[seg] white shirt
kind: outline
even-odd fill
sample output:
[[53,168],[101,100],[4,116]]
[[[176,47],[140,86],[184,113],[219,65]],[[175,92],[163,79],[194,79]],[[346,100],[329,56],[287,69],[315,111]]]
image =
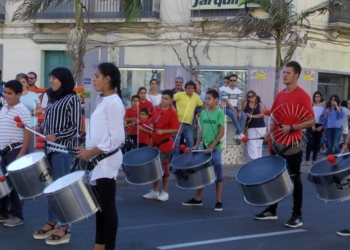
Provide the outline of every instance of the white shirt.
[[[87,124],[86,146],[87,150],[96,147],[106,153],[110,152],[121,146],[125,139],[124,127],[123,120],[125,111],[124,106],[118,95],[114,94],[113,95],[101,98],[99,103],[92,114],[88,126]],[[112,178],[116,179],[118,174],[119,168],[121,166],[123,157],[120,149],[118,152],[106,158],[99,162],[90,175],[90,184],[94,185],[96,184],[95,180],[101,178]]]
[[345,107],[340,107],[343,109],[344,115],[342,119],[343,119],[342,122],[342,134],[348,134],[348,132],[349,128],[348,130],[349,123],[348,121],[350,117],[350,110]]
[[242,100],[242,92],[241,90],[236,88],[232,89],[228,86],[222,89],[220,94],[222,99],[229,99],[230,104],[234,107],[237,107],[237,103],[239,99]]
[[147,93],[146,98],[148,101],[152,102],[153,106],[157,106],[160,105],[162,97],[162,95],[160,94],[154,95],[150,95],[152,94]]
[[22,103],[18,103],[18,104],[14,106],[9,109],[7,104],[4,105],[0,112],[0,150],[4,149],[8,144],[19,142],[23,142],[24,136],[24,132],[22,128],[17,127],[17,122],[13,121],[15,116],[19,116],[23,123],[29,126],[31,125],[31,116],[29,111]]

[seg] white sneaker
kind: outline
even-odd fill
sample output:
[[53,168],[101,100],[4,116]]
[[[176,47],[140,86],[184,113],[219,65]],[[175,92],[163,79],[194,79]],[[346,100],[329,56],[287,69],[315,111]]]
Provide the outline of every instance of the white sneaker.
[[151,190],[150,192],[144,195],[143,194],[143,198],[148,199],[157,199],[159,196],[159,192],[157,191]]
[[246,136],[242,133],[240,135],[239,133],[239,137],[238,135],[239,139],[241,139]]
[[162,191],[158,198],[156,199],[159,201],[167,201],[169,198],[169,194],[166,192]]
[[236,135],[232,138],[235,140],[238,140],[242,138],[238,137],[241,135]]

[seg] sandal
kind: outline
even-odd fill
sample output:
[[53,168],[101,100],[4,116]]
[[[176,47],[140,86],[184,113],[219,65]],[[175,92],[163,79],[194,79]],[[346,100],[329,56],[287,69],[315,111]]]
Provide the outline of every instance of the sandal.
[[69,227],[64,227],[66,228],[60,228],[59,230],[63,232],[64,234],[65,235],[61,236],[54,234],[54,233],[47,237],[46,240],[46,244],[51,245],[58,245],[62,244],[69,243],[70,238],[71,234]]
[[309,161],[305,161],[304,166],[309,166]]
[[[44,226],[43,228],[39,230],[34,232],[33,235],[34,239],[44,239],[48,237],[51,234],[57,229],[58,229],[57,223],[47,222]],[[43,229],[46,225],[50,227],[48,228],[50,229],[46,230]]]

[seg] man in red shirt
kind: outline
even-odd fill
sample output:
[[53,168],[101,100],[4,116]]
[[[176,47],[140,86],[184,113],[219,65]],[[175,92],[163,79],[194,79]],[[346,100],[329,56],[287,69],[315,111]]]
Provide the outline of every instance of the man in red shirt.
[[[286,88],[280,91],[277,95],[271,109],[275,119],[279,124],[275,123],[273,130],[275,135],[274,138],[275,143],[284,144],[286,148],[300,139],[301,132],[300,130],[314,126],[315,122],[310,96],[297,84],[298,79],[301,73],[301,67],[299,63],[291,60],[285,67],[283,73],[283,78]],[[300,150],[296,153],[291,155],[286,155],[286,151],[280,148],[278,154],[285,159],[294,185],[293,196],[293,209],[292,216],[285,226],[295,228],[303,225],[302,220],[302,194],[303,188],[300,176],[300,166],[302,162],[302,150],[300,146]],[[293,114],[286,116],[285,112],[274,112],[282,104],[286,105],[287,104],[300,105],[308,111],[301,114],[294,114],[300,117],[301,122],[297,122],[291,118]],[[255,215],[254,219],[261,220],[277,220],[277,215],[276,211],[277,207],[277,203],[267,207],[262,213]],[[264,140],[271,140],[269,131],[268,130],[264,136]],[[290,145],[286,145],[281,141],[288,137]],[[294,131],[299,131],[299,133],[294,132],[297,136],[288,135]],[[298,110],[293,110],[290,112],[298,112]]]
[[143,196],[146,199],[156,199],[160,201],[167,201],[169,198],[169,194],[167,193],[169,182],[169,174],[170,176],[169,167],[169,162],[171,161],[171,157],[174,145],[173,137],[174,133],[178,132],[180,126],[177,114],[171,106],[173,99],[173,92],[170,90],[164,90],[162,93],[161,107],[155,110],[152,116],[152,125],[154,129],[152,133],[152,138],[154,142],[155,146],[160,152],[160,158],[164,172],[162,180],[163,188],[161,193],[159,195],[159,186],[160,180],[154,182],[153,186],[153,190]]

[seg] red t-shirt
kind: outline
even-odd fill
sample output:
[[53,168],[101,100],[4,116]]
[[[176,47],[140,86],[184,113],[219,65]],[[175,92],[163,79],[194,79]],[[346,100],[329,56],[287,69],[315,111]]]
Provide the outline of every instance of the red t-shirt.
[[[281,90],[277,95],[272,106],[271,111],[274,117],[279,124],[283,125],[294,125],[299,124],[303,121],[311,117],[314,117],[311,98],[301,87],[297,87],[296,89],[291,92],[285,92],[285,90]],[[281,134],[278,124],[275,124],[274,129],[274,139],[279,143],[285,145],[289,145],[293,142],[299,141],[302,137],[302,131],[298,130],[291,132],[287,135]],[[284,104],[288,102],[288,105]]]
[[[126,109],[125,113],[124,118],[138,118],[138,111],[139,110],[131,108]],[[126,127],[126,131],[128,135],[137,135],[137,124],[134,125],[129,127]],[[134,122],[130,121],[127,121],[126,124],[131,124]]]
[[[154,129],[157,130],[175,129],[179,129],[180,126],[177,114],[170,106],[167,110],[162,110],[162,108],[158,108],[154,111],[152,119],[152,121],[154,125]],[[161,135],[157,135],[153,130],[152,134],[152,138],[155,144],[159,144],[162,141],[170,137],[170,141],[167,142],[162,144],[158,147],[157,147],[160,152],[168,152],[173,150],[174,143],[173,138],[173,134],[168,133]]]
[[140,99],[139,106],[139,110],[141,110],[143,108],[147,108],[149,111],[149,117],[151,117],[154,110],[154,108],[152,102],[151,102],[147,100],[144,101],[146,102],[142,102]]
[[[150,135],[151,137],[150,133],[144,131],[140,129],[139,130],[138,143],[142,143],[150,145],[149,144],[150,140]],[[141,123],[144,124],[148,126],[152,125],[151,124],[151,121],[148,119],[147,119]],[[143,126],[144,129],[147,129],[147,127]]]

